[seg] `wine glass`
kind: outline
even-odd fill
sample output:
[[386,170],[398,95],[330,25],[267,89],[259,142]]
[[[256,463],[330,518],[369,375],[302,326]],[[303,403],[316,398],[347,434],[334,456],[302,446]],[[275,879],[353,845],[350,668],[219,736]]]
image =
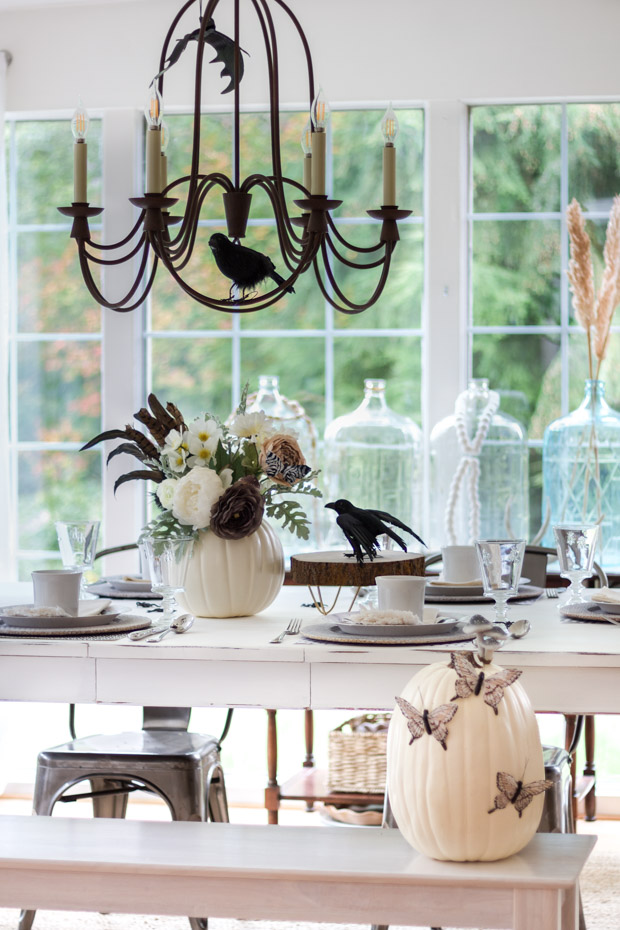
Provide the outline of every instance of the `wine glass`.
[[94,562],[100,525],[100,521],[57,521],[55,525],[62,562],[65,569],[82,570],[82,577],[79,595],[80,599],[91,599],[97,597],[89,592],[86,587],[86,572],[92,571]]
[[481,571],[484,594],[494,599],[496,613],[495,624],[507,623],[507,600],[518,592],[518,587],[526,544],[526,540],[478,540],[475,544]]
[[588,601],[582,581],[593,574],[593,563],[599,537],[599,525],[566,524],[554,526],[553,531],[555,536],[561,577],[566,577],[571,581],[568,589],[566,599],[561,602],[561,607],[583,603]]
[[175,595],[183,591],[189,562],[192,553],[194,540],[192,536],[184,536],[163,538],[151,536],[141,538],[141,545],[148,561],[149,573],[152,590],[163,595],[162,605],[163,609],[162,620],[167,621],[172,619],[176,608]]

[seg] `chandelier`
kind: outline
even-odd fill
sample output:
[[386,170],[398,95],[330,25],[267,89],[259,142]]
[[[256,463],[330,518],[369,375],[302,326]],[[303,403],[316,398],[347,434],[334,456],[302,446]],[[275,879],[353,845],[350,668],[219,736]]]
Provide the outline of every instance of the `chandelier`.
[[[307,39],[293,11],[281,0],[247,0],[256,15],[264,41],[268,73],[272,174],[248,173],[242,180],[240,160],[240,87],[243,78],[245,50],[240,45],[240,0],[234,0],[234,36],[230,38],[217,31],[212,17],[221,0],[209,0],[203,13],[201,0],[188,0],[174,17],[162,48],[158,75],[153,80],[146,109],[146,180],[144,196],[129,199],[141,211],[135,225],[123,239],[111,244],[98,244],[91,239],[88,219],[102,213],[102,208],[89,206],[87,195],[87,113],[80,105],[71,120],[74,139],[74,203],[59,212],[73,219],[71,237],[76,240],[81,271],[89,292],[98,303],[114,311],[127,312],[139,307],[151,289],[160,261],[187,296],[217,311],[244,313],[260,310],[277,302],[287,292],[293,292],[298,277],[312,267],[325,300],[345,314],[358,314],[375,303],[384,289],[398,237],[397,222],[411,213],[396,206],[395,140],[398,130],[398,122],[390,104],[380,126],[383,134],[383,206],[366,212],[381,223],[377,244],[363,247],[350,243],[337,228],[330,213],[343,202],[326,196],[325,171],[326,133],[330,109],[321,90],[315,94],[312,59]],[[306,62],[310,116],[302,137],[303,173],[302,182],[283,176],[280,151],[278,46],[271,8],[275,5],[289,17],[299,38]],[[223,93],[233,91],[233,132],[232,179],[219,171],[203,174],[200,164],[201,90],[205,44],[212,45],[229,83]],[[164,73],[175,64],[191,42],[197,45],[195,79],[191,173],[168,182],[166,153],[167,127],[162,121]],[[182,275],[194,251],[202,206],[206,198],[219,190],[223,199],[228,236],[216,232],[209,241],[218,268],[232,283],[228,297],[219,299],[197,291]],[[264,190],[272,207],[279,245],[278,272],[272,258],[240,244],[249,220],[252,190]],[[129,291],[119,301],[107,301],[96,284],[90,267],[116,265],[137,260],[137,274]],[[333,272],[338,263],[353,269],[374,270],[378,280],[365,302],[357,304],[345,296]],[[180,19],[198,1],[199,27],[177,40],[171,53],[169,47]],[[169,213],[181,191],[185,194],[184,214],[179,217]],[[298,210],[293,216],[284,193],[298,197],[293,201]],[[269,278],[270,289],[260,294],[256,286]]]

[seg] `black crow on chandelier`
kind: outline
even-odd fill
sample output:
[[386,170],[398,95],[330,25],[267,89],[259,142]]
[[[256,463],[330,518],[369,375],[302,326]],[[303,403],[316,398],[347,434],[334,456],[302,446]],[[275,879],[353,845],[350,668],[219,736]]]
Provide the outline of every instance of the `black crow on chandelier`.
[[[255,290],[258,285],[269,277],[278,285],[285,284],[285,279],[276,272],[274,264],[269,257],[251,248],[232,242],[223,233],[214,233],[208,241],[218,268],[222,274],[232,280],[233,284],[230,290],[230,300],[234,299],[232,291],[235,285],[241,292],[242,297],[246,297],[246,292]],[[294,293],[294,287],[290,286],[285,289],[290,293]]]

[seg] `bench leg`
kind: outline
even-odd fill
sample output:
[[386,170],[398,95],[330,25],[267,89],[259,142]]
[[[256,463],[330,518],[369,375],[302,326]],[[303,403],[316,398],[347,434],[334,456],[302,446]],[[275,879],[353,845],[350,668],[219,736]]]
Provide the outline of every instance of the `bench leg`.
[[577,913],[574,905],[575,895],[573,891],[573,907],[568,909],[563,908],[563,895],[560,890],[544,889],[539,891],[530,889],[522,891],[514,890],[514,911],[513,926],[514,930],[577,930]]

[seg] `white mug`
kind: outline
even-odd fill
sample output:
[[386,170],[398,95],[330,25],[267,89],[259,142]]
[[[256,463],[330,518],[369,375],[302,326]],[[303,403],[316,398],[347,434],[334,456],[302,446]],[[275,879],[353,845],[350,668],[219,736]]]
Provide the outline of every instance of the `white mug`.
[[58,570],[35,570],[31,572],[32,577],[34,594],[34,607],[59,607],[66,611],[70,616],[78,616],[79,596],[82,570],[60,569]]
[[422,576],[382,575],[376,578],[378,597],[378,609],[411,611],[417,619],[413,622],[423,622],[424,597],[426,584],[426,578]]
[[459,545],[441,547],[443,565],[442,580],[452,583],[458,583],[469,582],[480,578],[480,569],[475,546]]

